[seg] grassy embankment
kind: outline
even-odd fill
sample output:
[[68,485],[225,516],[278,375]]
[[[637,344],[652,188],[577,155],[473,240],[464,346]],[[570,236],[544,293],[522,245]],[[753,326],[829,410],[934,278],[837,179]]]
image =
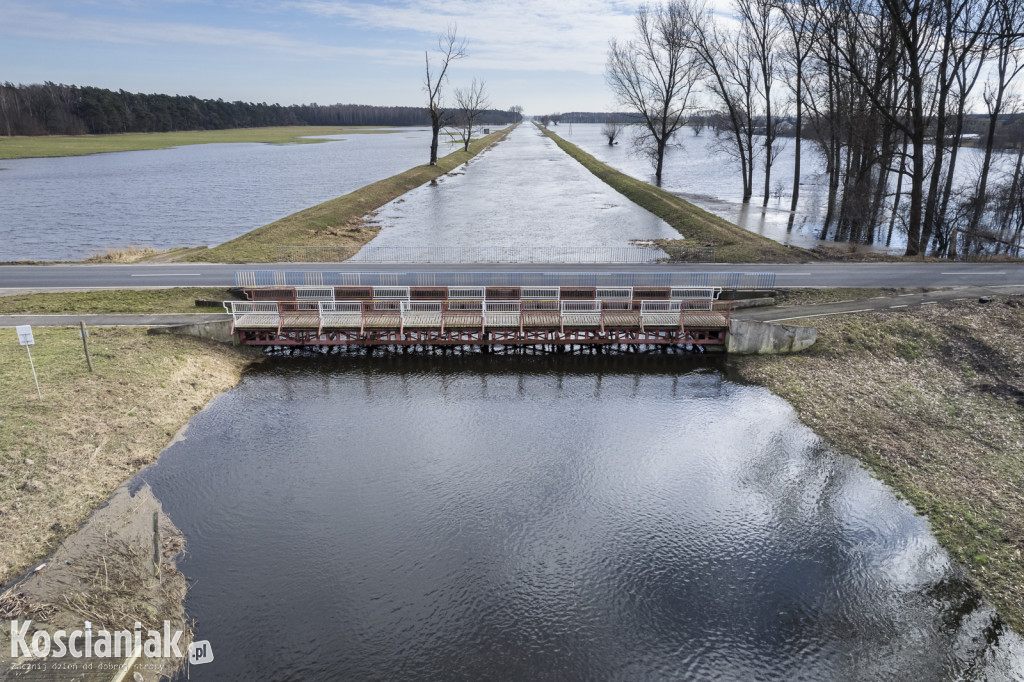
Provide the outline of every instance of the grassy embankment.
[[436,180],[441,176],[452,171],[492,145],[504,139],[511,128],[506,128],[471,142],[469,152],[458,150],[439,159],[436,166],[423,165],[363,187],[353,192],[306,209],[254,230],[216,247],[186,255],[180,260],[193,261],[242,263],[249,262],[273,262],[278,259],[277,246],[335,246],[340,244],[362,246],[378,234],[380,227],[367,217],[389,202],[425,183]]
[[195,300],[200,299],[225,301],[236,299],[227,288],[215,287],[181,287],[166,289],[122,290],[108,290],[73,292],[61,292],[0,296],[0,315],[21,314],[87,314],[110,313],[118,314],[201,313],[225,313],[224,309],[216,307],[195,307]]
[[154,133],[131,133],[71,136],[18,136],[0,139],[0,159],[34,158],[85,155],[98,153],[163,149],[178,146],[215,143],[246,143],[301,144],[327,142],[320,139],[305,139],[309,136],[372,133],[402,133],[404,128],[309,126],[281,127],[248,128],[200,131],[185,131]]
[[14,329],[0,329],[0,345],[8,350],[0,354],[0,441],[0,585],[46,556],[125,480],[152,461],[186,421],[216,395],[236,385],[245,366],[260,356],[256,351],[171,335],[147,336],[145,330],[122,328],[91,328],[89,343],[94,372],[88,372],[77,328],[36,328],[32,353],[43,399],[38,400],[26,349],[19,347]]
[[739,358],[735,362],[743,378],[763,385],[790,402],[805,423],[841,451],[859,457],[930,520],[933,532],[1008,623],[1019,632],[1024,631],[1024,494],[1024,377],[1024,350],[1018,341],[1024,321],[1024,297],[1015,297],[986,304],[963,302],[928,306],[897,312],[814,318],[820,337],[813,347],[800,355]]
[[699,246],[715,246],[715,261],[739,263],[767,262],[772,263],[801,262],[817,260],[817,255],[803,249],[787,247],[767,238],[744,229],[693,205],[676,195],[615,170],[544,127],[537,126],[564,151],[599,178],[631,201],[656,215],[681,233],[685,238],[677,244]]

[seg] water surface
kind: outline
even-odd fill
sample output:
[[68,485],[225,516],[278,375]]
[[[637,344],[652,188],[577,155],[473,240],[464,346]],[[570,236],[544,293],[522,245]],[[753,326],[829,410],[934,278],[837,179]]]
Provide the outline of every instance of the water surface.
[[662,220],[623,197],[558,148],[532,124],[523,124],[514,129],[504,141],[466,163],[454,172],[411,191],[381,208],[376,217],[384,227],[368,246],[627,246],[631,240],[659,238],[679,239],[681,235]]
[[190,145],[171,149],[109,153],[75,157],[0,160],[0,261],[80,259],[111,247],[134,246],[162,249],[180,246],[216,245],[283,217],[424,163],[429,153],[429,129],[403,129],[399,132],[340,136],[342,140],[310,144],[280,145],[239,143]]
[[1024,647],[964,585],[920,517],[851,459],[836,455],[798,421],[789,405],[764,390],[734,383],[713,366],[694,364],[681,355],[508,356],[382,354],[280,359],[254,372],[192,420],[185,440],[172,446],[139,477],[148,481],[190,543],[182,569],[193,582],[187,604],[199,638],[211,641],[216,661],[190,670],[194,680],[435,680],[632,680],[663,679],[788,680],[1021,680]]

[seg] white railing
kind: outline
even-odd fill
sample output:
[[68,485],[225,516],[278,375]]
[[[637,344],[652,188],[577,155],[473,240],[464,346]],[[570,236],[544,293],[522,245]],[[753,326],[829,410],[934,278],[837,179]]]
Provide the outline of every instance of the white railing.
[[523,287],[520,291],[520,295],[522,299],[558,299],[560,294],[560,287]]
[[722,292],[722,287],[693,287],[689,288],[679,287],[672,287],[670,291],[670,298],[675,299],[704,299],[717,300]]
[[[310,300],[319,301],[324,300],[329,301],[334,299],[334,287],[300,286],[296,288],[296,296],[298,300]],[[310,273],[314,275],[319,273]]]
[[484,313],[515,313],[517,314],[521,312],[521,301],[484,301],[483,306]]
[[321,315],[328,313],[355,313],[362,314],[363,310],[363,303],[360,301],[319,301],[319,310]]
[[410,288],[406,287],[372,286],[374,299],[410,299]]
[[575,301],[567,300],[560,302],[561,306],[561,312],[563,315],[567,313],[600,313],[601,309],[602,301],[598,300],[591,300]]
[[237,328],[271,328],[293,323],[305,326],[319,321],[321,329],[335,327],[362,328],[368,313],[381,312],[396,314],[403,326],[407,320],[420,325],[443,325],[447,315],[474,315],[481,318],[483,326],[506,326],[518,323],[525,313],[546,313],[545,318],[555,324],[586,325],[608,323],[604,313],[638,313],[637,322],[662,326],[675,324],[673,316],[682,324],[687,311],[714,311],[714,299],[645,300],[639,301],[609,299],[605,300],[471,300],[419,301],[404,299],[365,301],[229,301],[222,303]]
[[448,295],[449,299],[485,299],[485,287],[450,287],[448,289]]
[[633,293],[633,287],[600,287],[596,289],[596,299],[632,299]]

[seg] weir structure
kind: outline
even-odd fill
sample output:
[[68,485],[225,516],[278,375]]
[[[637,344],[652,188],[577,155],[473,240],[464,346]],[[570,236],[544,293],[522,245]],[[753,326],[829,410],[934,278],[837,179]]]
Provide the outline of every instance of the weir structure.
[[257,346],[389,346],[442,345],[516,346],[617,345],[687,346],[697,349],[724,348],[730,327],[732,303],[720,299],[724,286],[708,283],[741,279],[749,288],[771,288],[775,278],[767,273],[418,273],[288,272],[253,271],[236,273],[236,280],[248,300],[223,303],[232,318],[231,330],[242,344]]

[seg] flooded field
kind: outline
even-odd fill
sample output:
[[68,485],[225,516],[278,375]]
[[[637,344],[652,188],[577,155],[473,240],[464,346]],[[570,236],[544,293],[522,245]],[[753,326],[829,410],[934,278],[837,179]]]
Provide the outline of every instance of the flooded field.
[[[772,189],[767,206],[762,207],[764,182],[762,162],[757,162],[754,178],[754,195],[749,204],[742,204],[742,183],[737,164],[720,148],[728,140],[716,138],[712,130],[706,127],[698,136],[686,127],[674,139],[680,146],[667,151],[662,187],[707,210],[749,230],[783,243],[812,248],[818,244],[835,245],[834,241],[820,241],[820,235],[827,207],[827,178],[822,158],[809,141],[803,141],[801,170],[801,193],[797,211],[791,227],[789,214],[795,157],[794,141],[788,137],[780,139],[782,149],[772,169]],[[632,144],[634,129],[626,128],[618,144],[610,147],[601,132],[602,124],[562,124],[552,130],[602,161],[631,176],[654,183],[654,172],[649,160],[635,153]],[[958,165],[959,180],[966,183],[979,166],[982,149],[962,148]],[[861,245],[862,249],[902,252],[906,244],[906,235],[895,228],[889,249],[885,245],[888,223],[886,218],[886,227],[880,231],[880,240],[873,245]]]
[[517,126],[507,139],[449,175],[414,190],[381,208],[376,217],[384,227],[368,246],[625,246],[633,239],[680,238],[679,233],[657,217],[624,198],[577,163],[529,123]]
[[179,246],[215,245],[285,216],[428,161],[429,129],[402,129],[397,133],[349,135],[338,141],[315,144],[281,145],[253,144],[203,144],[163,150],[123,152],[76,157],[0,160],[0,260],[77,260],[112,247],[131,245],[161,249]]
[[790,406],[766,391],[730,381],[721,364],[703,364],[679,355],[525,356],[351,353],[321,357],[281,357],[258,369],[192,420],[185,439],[165,450],[157,464],[141,473],[188,539],[189,612],[196,620],[196,638],[210,641],[216,660],[190,669],[192,680],[388,679],[503,680],[1015,680],[1024,668],[1024,646],[965,585],[919,516],[853,460],[834,453],[797,420]]

